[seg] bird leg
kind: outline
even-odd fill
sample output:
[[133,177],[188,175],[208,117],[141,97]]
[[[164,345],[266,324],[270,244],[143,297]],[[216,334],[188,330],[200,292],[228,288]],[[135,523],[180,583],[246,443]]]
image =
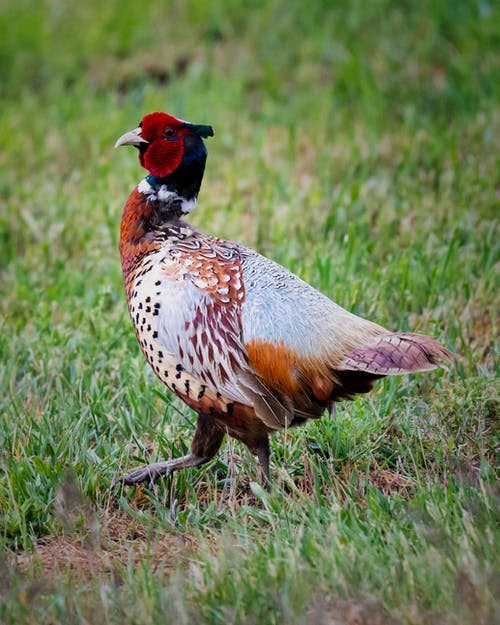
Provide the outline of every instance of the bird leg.
[[219,449],[224,437],[224,432],[216,426],[210,418],[203,415],[198,415],[197,426],[191,446],[191,453],[182,457],[166,461],[154,463],[150,464],[127,475],[120,477],[113,481],[110,489],[114,489],[118,484],[135,485],[149,480],[149,486],[152,487],[155,481],[161,476],[169,476],[176,470],[201,466],[213,458]]
[[254,448],[254,452],[257,456],[262,470],[262,484],[265,489],[269,491],[270,485],[270,451],[269,440],[267,436],[259,442]]
[[169,476],[176,470],[185,468],[201,466],[211,458],[199,457],[192,454],[189,454],[172,460],[154,463],[145,466],[127,475],[120,477],[113,481],[110,489],[114,489],[119,483],[127,485],[135,485],[149,480],[149,487],[151,488],[156,480],[161,476]]

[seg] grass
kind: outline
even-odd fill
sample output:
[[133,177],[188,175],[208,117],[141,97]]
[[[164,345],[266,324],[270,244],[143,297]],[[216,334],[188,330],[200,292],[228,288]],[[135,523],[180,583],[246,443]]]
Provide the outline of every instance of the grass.
[[[499,188],[500,84],[498,80],[500,13],[494,2],[313,2],[172,2],[168,9],[153,1],[68,4],[56,1],[5,1],[0,8],[2,35],[0,46],[0,168],[0,512],[1,516],[0,623],[200,623],[491,624],[498,620],[498,432]],[[337,415],[279,435],[272,441],[274,486],[270,494],[261,491],[255,458],[233,441],[205,469],[186,471],[159,484],[156,493],[130,489],[112,498],[108,488],[115,475],[152,459],[182,455],[189,446],[194,416],[156,381],[139,351],[126,311],[117,248],[121,207],[142,173],[132,152],[111,150],[115,139],[155,108],[215,127],[204,184],[192,221],[204,231],[240,240],[287,266],[345,307],[394,329],[422,331],[438,337],[458,355],[449,371],[385,380],[371,396],[338,406]]]

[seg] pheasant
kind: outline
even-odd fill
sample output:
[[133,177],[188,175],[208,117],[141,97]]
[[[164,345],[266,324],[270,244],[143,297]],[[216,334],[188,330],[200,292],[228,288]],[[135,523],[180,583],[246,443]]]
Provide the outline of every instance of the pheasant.
[[394,333],[372,322],[351,314],[280,265],[238,243],[203,234],[182,219],[195,207],[208,155],[203,140],[214,135],[212,126],[192,124],[162,112],[147,113],[138,127],[120,137],[114,146],[132,145],[138,148],[139,163],[150,173],[134,188],[124,208],[121,224],[120,248],[123,276],[129,311],[140,347],[153,370],[166,386],[197,413],[197,423],[190,454],[175,459],[153,463],[114,481],[129,485],[154,481],[179,469],[203,465],[217,453],[226,433],[244,443],[259,458],[265,487],[270,483],[269,434],[319,417],[337,401],[368,392],[379,377],[436,369],[451,359],[451,353],[432,338],[416,333]]

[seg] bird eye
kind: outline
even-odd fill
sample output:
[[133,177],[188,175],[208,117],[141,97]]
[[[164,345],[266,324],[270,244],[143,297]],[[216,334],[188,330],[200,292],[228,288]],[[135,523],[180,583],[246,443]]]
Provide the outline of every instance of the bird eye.
[[175,133],[174,129],[170,127],[167,127],[164,132],[165,136],[170,137],[174,135]]

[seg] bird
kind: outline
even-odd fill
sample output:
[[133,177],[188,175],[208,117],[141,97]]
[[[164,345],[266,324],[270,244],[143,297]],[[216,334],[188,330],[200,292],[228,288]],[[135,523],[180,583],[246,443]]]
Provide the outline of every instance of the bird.
[[226,434],[244,443],[259,460],[263,487],[269,488],[271,478],[269,436],[276,432],[334,412],[335,403],[370,391],[375,381],[385,376],[427,371],[446,366],[452,358],[451,352],[434,339],[422,334],[390,331],[373,322],[350,313],[284,267],[240,243],[203,234],[184,219],[195,208],[208,156],[204,140],[215,135],[211,125],[193,124],[161,111],[145,115],[137,128],[122,135],[114,145],[137,147],[139,163],[148,173],[131,192],[122,214],[119,248],[128,309],[139,345],[152,369],[163,383],[198,415],[190,453],[178,458],[155,462],[116,479],[112,485],[136,485],[146,481],[151,488],[160,476],[168,476],[180,469],[202,466],[216,455]]

